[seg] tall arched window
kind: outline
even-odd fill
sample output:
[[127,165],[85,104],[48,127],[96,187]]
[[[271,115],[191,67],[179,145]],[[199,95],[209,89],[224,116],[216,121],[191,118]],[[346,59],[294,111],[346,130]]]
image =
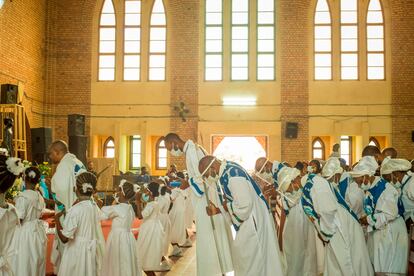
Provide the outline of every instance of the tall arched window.
[[315,11],[314,24],[314,76],[315,80],[332,80],[332,25],[330,12],[329,7],[327,0],[318,0]]
[[99,58],[98,81],[115,81],[115,60],[116,38],[116,25],[115,12],[113,4],[111,0],[105,0],[101,12],[99,26],[99,48],[98,50],[99,54]]
[[129,80],[140,80],[140,55],[141,49],[140,45],[141,39],[141,0],[125,0],[124,29],[124,66],[123,79],[128,81]]
[[325,146],[323,141],[318,137],[314,139],[312,143],[312,159],[325,159]]
[[150,22],[150,35],[149,58],[149,81],[162,81],[166,79],[166,43],[167,29],[165,9],[164,7],[163,0],[155,0],[152,10]]
[[157,170],[162,170],[167,169],[167,150],[165,146],[165,142],[163,139],[159,139],[156,145],[156,166]]
[[249,0],[232,0],[231,3],[231,60],[231,80],[248,80],[249,78],[249,10]]
[[257,80],[275,80],[275,29],[274,25],[275,21],[275,15],[274,0],[258,0],[257,3]]
[[381,149],[380,145],[378,141],[375,137],[370,137],[369,142],[369,144],[367,145],[375,146],[379,149]]
[[340,0],[340,35],[341,41],[340,45],[341,59],[340,58],[341,66],[341,80],[358,80],[358,62],[359,64],[358,55],[358,0]]
[[109,158],[114,158],[115,156],[115,148],[114,139],[112,137],[108,137],[104,144],[104,157]]
[[384,22],[382,9],[380,0],[370,0],[368,8],[367,17],[367,79],[372,80],[382,80],[385,78],[384,67],[384,26]]
[[223,78],[222,74],[223,62],[223,0],[206,0],[205,3],[206,14],[205,19],[205,80],[210,81],[219,81]]

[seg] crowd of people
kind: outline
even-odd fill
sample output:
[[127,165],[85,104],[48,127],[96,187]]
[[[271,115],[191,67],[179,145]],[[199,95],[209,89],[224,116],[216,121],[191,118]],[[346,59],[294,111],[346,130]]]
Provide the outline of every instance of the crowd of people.
[[[338,156],[338,145],[327,160],[298,161],[293,167],[286,162],[274,161],[262,157],[257,160],[254,172],[249,172],[237,163],[216,158],[191,140],[184,141],[176,134],[170,133],[163,137],[167,149],[173,157],[185,156],[186,170],[180,172],[173,164],[166,175],[141,186],[122,179],[114,195],[114,204],[104,207],[94,197],[98,179],[97,174],[89,171],[69,150],[64,141],[54,141],[49,149],[49,158],[57,166],[51,181],[51,191],[54,201],[55,236],[51,257],[56,275],[71,275],[154,275],[158,272],[171,270],[171,259],[183,256],[182,248],[193,246],[189,230],[195,224],[197,276],[225,275],[232,272],[237,276],[261,275],[265,276],[282,275],[339,275],[368,276],[377,273],[406,275],[409,262],[414,256],[409,252],[414,214],[414,181],[411,161],[397,158],[396,149],[388,148],[382,152],[375,146],[365,146],[360,160],[351,166]],[[42,218],[45,213],[45,201],[38,188],[42,175],[36,167],[25,167],[20,159],[0,154],[0,276],[45,275],[47,238]],[[11,204],[3,196],[19,176],[23,178],[26,187]],[[101,220],[112,220],[111,232],[105,242],[101,226]],[[130,230],[137,217],[141,222],[138,238]]]

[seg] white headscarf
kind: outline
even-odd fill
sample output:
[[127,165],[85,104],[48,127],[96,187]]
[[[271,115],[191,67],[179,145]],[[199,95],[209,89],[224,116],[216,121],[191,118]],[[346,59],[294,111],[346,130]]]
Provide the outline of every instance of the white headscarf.
[[358,177],[366,175],[371,176],[375,175],[375,173],[378,167],[378,163],[377,162],[373,156],[364,156],[359,162],[353,169],[350,173],[350,175],[354,177]]
[[342,173],[343,171],[342,167],[341,167],[339,159],[336,157],[332,157],[328,159],[322,170],[322,175],[323,177],[328,179],[338,173]]
[[382,164],[380,171],[381,175],[384,175],[389,174],[395,171],[407,171],[411,169],[411,164],[408,160],[402,159],[397,159],[385,158]]
[[287,167],[283,167],[278,173],[278,178],[279,190],[283,192],[285,192],[288,188],[291,183],[296,177],[300,175],[300,171],[298,169],[294,168]]

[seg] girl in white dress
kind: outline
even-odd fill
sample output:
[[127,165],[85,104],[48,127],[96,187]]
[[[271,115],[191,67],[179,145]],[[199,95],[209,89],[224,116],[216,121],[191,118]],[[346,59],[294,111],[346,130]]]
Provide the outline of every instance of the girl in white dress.
[[179,182],[171,182],[170,184],[173,188],[171,192],[170,198],[173,203],[172,207],[169,213],[171,224],[171,233],[170,235],[171,243],[173,246],[173,250],[170,256],[181,257],[183,252],[179,246],[184,244],[186,242],[187,234],[185,220],[186,194],[185,191],[179,188]]
[[154,199],[158,202],[160,211],[160,220],[163,227],[165,233],[164,240],[164,245],[163,258],[162,262],[163,266],[169,266],[167,259],[169,248],[170,240],[171,224],[170,219],[168,214],[171,203],[169,192],[168,194],[167,191],[168,188],[164,185],[160,185],[159,192],[160,190],[160,195]]
[[[158,202],[154,200],[159,194],[159,183],[151,182],[147,188],[142,189],[143,191],[137,194],[137,213],[139,218],[143,220],[138,237],[137,243],[138,257],[139,263],[142,267],[142,270],[149,276],[156,276],[155,271],[162,271],[169,270],[169,267],[165,268],[160,265],[165,248],[164,240],[165,234],[163,227],[160,220],[160,211]],[[142,203],[146,204],[145,208],[142,211]]]
[[24,178],[26,186],[26,190],[20,193],[15,202],[17,213],[21,224],[16,230],[13,241],[13,246],[18,255],[18,258],[14,258],[12,262],[13,271],[15,275],[23,275],[44,276],[46,269],[46,251],[47,239],[45,230],[43,223],[40,219],[43,211],[45,207],[45,203],[43,198],[39,191],[35,190],[36,185],[39,183],[41,175],[40,171],[35,167],[28,167],[24,173]]
[[135,197],[137,189],[135,185],[122,179],[115,196],[116,205],[106,206],[101,209],[103,214],[103,219],[112,219],[112,228],[106,243],[106,248],[102,273],[103,276],[141,276],[141,271],[138,264],[138,258],[136,248],[136,242],[133,234],[131,230],[132,225],[135,218],[135,213],[131,204],[135,204]]
[[56,227],[59,238],[62,242],[66,244],[58,274],[60,276],[86,275],[91,276],[101,275],[100,274],[104,249],[104,241],[100,221],[101,213],[98,207],[93,201],[91,197],[96,187],[97,180],[95,175],[89,172],[83,172],[77,176],[75,191],[78,198],[70,209],[68,210],[62,226],[59,219],[65,212],[61,212],[55,215]]
[[5,198],[5,194],[9,188],[13,186],[16,176],[20,175],[24,167],[19,168],[14,166],[12,167],[8,164],[18,164],[15,162],[20,162],[20,159],[14,158],[8,158],[4,155],[0,155],[0,276],[13,276],[11,264],[11,259],[17,258],[17,253],[13,250],[12,241],[16,226],[20,223],[19,222],[16,210],[14,206],[6,202]]

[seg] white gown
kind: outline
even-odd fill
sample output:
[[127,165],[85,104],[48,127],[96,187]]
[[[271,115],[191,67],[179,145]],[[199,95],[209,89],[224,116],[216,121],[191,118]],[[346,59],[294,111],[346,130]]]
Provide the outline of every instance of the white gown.
[[[386,182],[386,187],[378,199],[373,217],[369,216],[367,218],[369,224],[368,229],[368,246],[372,264],[374,264],[375,272],[394,273],[406,273],[408,253],[408,236],[405,224],[403,218],[398,215],[397,201],[399,196],[397,190],[390,184]],[[376,180],[373,184],[374,187],[378,182],[380,178],[376,178]],[[377,230],[372,229],[374,226]]]
[[320,227],[322,232],[332,235],[329,242],[325,247],[325,268],[324,275],[333,276],[366,276],[374,275],[373,269],[370,261],[363,231],[361,226],[347,210],[339,204],[328,182],[320,176],[315,176],[313,179],[314,185],[310,192],[315,210],[320,216]]
[[233,243],[233,263],[235,271],[235,275],[240,276],[260,275],[263,276],[276,276],[283,275],[281,258],[278,244],[276,237],[274,223],[264,202],[256,193],[250,182],[242,177],[230,177],[228,187],[233,197],[233,203],[228,202],[227,205],[231,217],[237,216],[242,222]]
[[131,205],[124,203],[117,204],[119,205],[106,206],[101,209],[103,214],[103,219],[112,219],[112,227],[106,243],[106,247],[102,269],[102,276],[141,276],[140,266],[138,264],[138,258],[136,250],[136,241],[131,230],[132,225],[135,218],[135,214]]
[[14,206],[8,203],[8,208],[0,208],[0,276],[13,276],[11,262],[13,259],[18,257],[15,251],[12,246],[12,241],[16,226],[19,224],[19,221],[16,210]]
[[44,276],[46,271],[46,253],[47,239],[44,225],[40,218],[45,205],[43,198],[39,192],[31,190],[24,190],[16,199],[16,209],[18,216],[21,221],[21,225],[16,228],[15,234],[13,240],[13,248],[17,251],[18,257],[13,259],[12,264],[14,275],[21,275]]
[[167,192],[165,195],[161,195],[155,199],[158,202],[160,211],[160,220],[163,227],[164,233],[165,231],[164,247],[163,256],[168,256],[168,252],[170,243],[171,224],[170,219],[168,213],[171,201],[170,196]]
[[143,220],[139,233],[137,243],[137,247],[139,264],[142,268],[143,271],[160,271],[160,266],[161,261],[165,248],[165,242],[164,237],[165,233],[162,226],[160,219],[160,215],[159,204],[155,201],[150,201],[146,206],[142,212]]
[[74,205],[68,210],[64,221],[62,234],[70,240],[65,245],[65,246],[58,274],[60,276],[84,275],[93,276],[100,275],[102,264],[102,260],[104,252],[105,240],[104,242],[100,221],[101,215],[100,211],[94,203],[90,200],[85,200]]
[[178,188],[174,188],[171,194],[171,198],[173,205],[171,210],[169,216],[171,223],[171,231],[170,235],[171,243],[176,243],[180,245],[184,244],[186,240],[185,209],[185,191]]
[[[315,228],[304,213],[300,200],[298,203],[289,209],[289,213],[287,216],[283,231],[283,251],[287,263],[286,276],[295,276],[299,275],[306,276],[318,276],[315,232]],[[286,205],[285,200],[282,204]]]
[[191,193],[191,189],[190,187],[185,190],[184,189],[185,195],[185,224],[187,229],[193,228],[192,227],[193,223],[193,219],[194,215],[192,202]]
[[345,172],[341,175],[340,182],[345,181],[347,181],[348,186],[346,190],[345,196],[345,200],[348,205],[358,217],[359,218],[360,218],[365,215],[364,209],[363,208],[363,204],[365,195],[363,190],[359,187],[357,183],[354,182],[351,176],[348,172]]

